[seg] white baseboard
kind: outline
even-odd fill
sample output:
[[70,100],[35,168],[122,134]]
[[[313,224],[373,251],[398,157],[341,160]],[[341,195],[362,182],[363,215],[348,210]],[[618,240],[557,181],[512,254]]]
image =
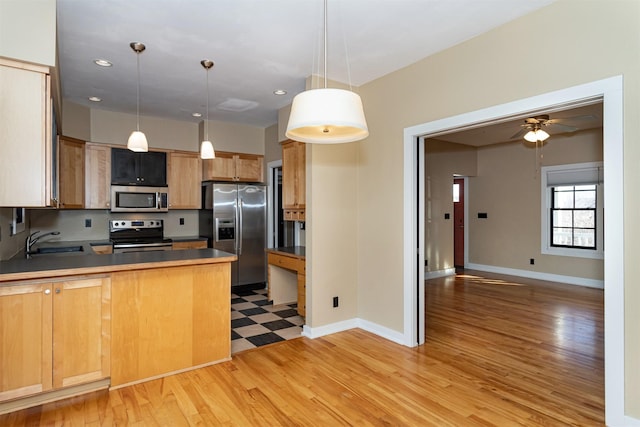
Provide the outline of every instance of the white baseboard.
[[352,319],[312,328],[307,325],[303,326],[302,335],[312,339],[355,328],[359,328],[401,345],[405,345],[405,338],[403,334],[372,322],[357,318]]
[[554,274],[516,269],[487,265],[468,263],[470,264],[465,265],[465,269],[469,269],[487,272],[509,275],[534,279],[570,284],[594,288],[604,289],[604,281],[600,280]]
[[434,271],[427,271],[425,268],[425,279],[433,279],[441,277],[451,276],[455,275],[455,268],[449,268],[447,269],[440,270]]

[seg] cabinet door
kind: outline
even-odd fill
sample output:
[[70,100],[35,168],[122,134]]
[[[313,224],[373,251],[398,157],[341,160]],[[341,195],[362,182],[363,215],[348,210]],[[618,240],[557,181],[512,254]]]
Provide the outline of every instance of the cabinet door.
[[299,209],[306,209],[306,145],[300,142],[296,142],[296,169],[295,182],[296,202]]
[[263,173],[263,164],[264,160],[263,156],[243,154],[237,154],[235,167],[236,167],[235,175],[237,181],[246,182],[264,182]]
[[51,283],[44,284],[26,284],[15,286],[0,287],[0,401],[29,395],[49,390],[52,386],[52,306]]
[[201,161],[197,153],[175,153],[170,153],[169,160],[169,209],[199,209],[201,204]]
[[138,168],[137,164],[138,154],[127,149],[112,148],[111,152],[112,156],[111,163],[112,168],[111,171],[111,183],[116,184],[123,185],[138,184]]
[[58,146],[59,154],[59,207],[65,209],[80,209],[84,207],[85,161],[84,142],[76,139],[60,136]]
[[207,248],[207,241],[205,240],[198,240],[194,241],[191,241],[173,242],[172,247],[173,250],[197,249],[199,249]]
[[138,183],[150,186],[167,186],[167,169],[166,152],[154,152],[150,151],[146,153],[139,153],[138,164]]
[[97,277],[53,283],[53,384],[55,389],[102,379],[110,375],[110,277]]
[[0,58],[0,206],[13,207],[40,207],[51,206],[53,194],[52,169],[52,133],[50,94],[50,80],[47,67],[41,67]]
[[207,159],[203,160],[203,172],[202,181],[235,181],[235,156],[233,153],[217,152],[215,159]]
[[110,205],[111,164],[111,148],[102,144],[97,144],[87,143],[85,146],[85,207],[88,209],[109,209]]
[[297,152],[295,142],[288,142],[282,145],[282,199],[283,209],[293,209],[297,207],[296,192],[296,179],[297,157]]

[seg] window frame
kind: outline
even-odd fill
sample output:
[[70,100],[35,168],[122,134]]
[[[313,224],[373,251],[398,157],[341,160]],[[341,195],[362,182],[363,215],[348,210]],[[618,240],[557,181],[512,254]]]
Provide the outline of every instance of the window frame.
[[[566,256],[583,258],[600,259],[604,259],[604,250],[603,246],[604,238],[604,186],[601,179],[597,182],[586,183],[586,182],[563,183],[552,186],[548,186],[547,179],[549,173],[566,173],[570,175],[571,173],[586,169],[602,169],[602,162],[591,162],[587,163],[581,163],[542,167],[540,171],[541,191],[541,253],[547,255]],[[595,249],[587,247],[552,245],[552,189],[556,187],[590,185],[596,185],[596,203],[595,214],[596,218],[595,231],[595,239],[596,245]]]

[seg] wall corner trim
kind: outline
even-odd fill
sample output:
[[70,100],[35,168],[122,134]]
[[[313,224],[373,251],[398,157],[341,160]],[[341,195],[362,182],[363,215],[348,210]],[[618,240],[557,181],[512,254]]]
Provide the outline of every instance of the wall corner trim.
[[380,337],[396,343],[402,345],[406,346],[405,337],[402,333],[377,324],[360,318],[354,318],[313,328],[306,325],[303,326],[302,335],[309,338],[313,339],[339,332],[345,331],[350,329],[359,328],[372,333]]

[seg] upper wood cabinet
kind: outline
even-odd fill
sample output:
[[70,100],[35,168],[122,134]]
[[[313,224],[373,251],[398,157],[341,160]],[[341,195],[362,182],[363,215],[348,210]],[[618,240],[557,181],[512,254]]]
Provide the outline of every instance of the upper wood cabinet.
[[306,148],[305,144],[297,141],[287,141],[282,143],[282,200],[285,220],[292,220],[305,221],[306,196]]
[[56,164],[52,149],[52,135],[56,134],[52,113],[51,86],[49,68],[7,59],[0,58],[0,206],[13,207],[46,207],[55,205],[54,194],[55,182],[52,178]]
[[169,209],[199,209],[201,202],[201,160],[198,153],[173,152],[169,153],[168,169]]
[[85,208],[90,209],[110,209],[110,203],[111,167],[111,147],[105,144],[85,143]]
[[263,170],[264,156],[260,155],[238,153],[222,152],[216,152],[216,159],[207,159],[202,161],[203,166],[202,181],[223,181],[246,182],[264,182]]
[[61,135],[58,139],[58,150],[59,166],[58,170],[59,190],[59,208],[66,209],[80,209],[84,207],[85,189],[85,145],[84,141],[79,140]]

